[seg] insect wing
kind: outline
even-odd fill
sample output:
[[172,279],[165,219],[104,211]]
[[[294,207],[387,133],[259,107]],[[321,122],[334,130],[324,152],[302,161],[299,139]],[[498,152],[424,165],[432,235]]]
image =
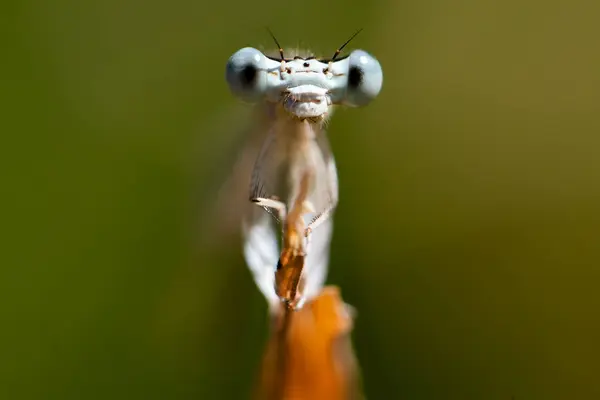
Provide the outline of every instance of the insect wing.
[[279,299],[275,291],[274,283],[275,277],[274,273],[279,257],[279,231],[276,227],[273,218],[263,210],[254,205],[243,222],[243,247],[245,260],[252,274],[256,284],[267,300],[270,305],[274,307],[279,303]]

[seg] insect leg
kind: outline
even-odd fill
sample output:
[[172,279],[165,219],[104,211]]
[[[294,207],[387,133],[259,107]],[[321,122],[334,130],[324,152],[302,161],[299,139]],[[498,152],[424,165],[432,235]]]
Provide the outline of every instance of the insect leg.
[[305,231],[305,236],[309,236],[311,232],[319,226],[324,222],[331,217],[332,213],[336,206],[331,202],[328,207],[324,209],[324,210],[314,217],[308,225]]
[[287,209],[286,204],[282,202],[277,200],[266,198],[257,197],[250,200],[259,206],[264,208],[265,210],[269,212],[273,210],[277,212],[277,216],[280,221],[285,221],[287,213]]

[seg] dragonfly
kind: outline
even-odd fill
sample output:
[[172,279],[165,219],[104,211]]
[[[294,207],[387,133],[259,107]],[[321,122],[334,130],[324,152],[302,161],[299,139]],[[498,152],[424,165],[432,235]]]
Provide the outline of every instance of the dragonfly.
[[246,47],[235,52],[226,63],[226,79],[232,93],[243,101],[256,104],[256,112],[260,114],[260,130],[267,133],[250,175],[249,199],[255,206],[248,209],[242,224],[244,255],[256,283],[274,310],[282,301],[289,309],[298,310],[309,300],[319,295],[326,278],[333,225],[333,214],[338,202],[338,177],[336,165],[325,131],[325,126],[336,105],[355,107],[365,106],[378,96],[382,86],[383,74],[379,62],[364,50],[355,50],[342,57],[342,51],[360,30],[336,50],[332,58],[322,59],[301,51],[296,51],[292,57],[286,57],[275,36],[271,33],[278,50],[278,56],[268,56],[256,48]]

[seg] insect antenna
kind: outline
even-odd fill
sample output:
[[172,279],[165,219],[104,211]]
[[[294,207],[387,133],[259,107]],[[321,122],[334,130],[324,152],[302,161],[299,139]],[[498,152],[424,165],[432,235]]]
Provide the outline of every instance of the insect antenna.
[[270,35],[273,39],[278,48],[280,54],[281,60],[282,61],[284,61],[285,60],[283,50],[281,46],[275,36],[271,30],[268,27],[266,28]]
[[363,29],[362,27],[361,29],[357,30],[343,45],[337,49],[330,61],[333,62],[339,55],[346,45],[350,43]]

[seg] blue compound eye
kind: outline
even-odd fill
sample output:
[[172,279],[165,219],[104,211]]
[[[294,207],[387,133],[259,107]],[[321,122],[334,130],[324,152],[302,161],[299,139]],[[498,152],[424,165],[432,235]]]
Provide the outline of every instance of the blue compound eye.
[[345,97],[343,102],[347,105],[354,106],[363,106],[367,104],[377,96],[381,89],[383,76],[381,66],[377,60],[366,52],[361,50],[354,50],[348,58],[347,84]]
[[247,47],[239,50],[231,56],[226,65],[226,79],[232,93],[242,100],[251,102],[260,99],[264,94],[267,88],[267,58],[263,53],[256,49]]

